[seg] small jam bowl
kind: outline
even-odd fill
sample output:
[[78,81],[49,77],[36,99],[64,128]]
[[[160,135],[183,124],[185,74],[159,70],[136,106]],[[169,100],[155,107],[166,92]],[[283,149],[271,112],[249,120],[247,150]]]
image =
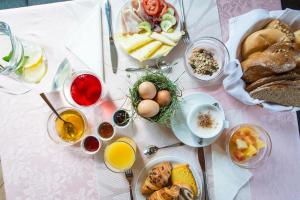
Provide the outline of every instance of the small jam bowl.
[[[200,38],[193,42],[187,47],[184,58],[185,60],[185,66],[186,70],[191,77],[201,83],[201,85],[210,85],[214,84],[221,83],[220,81],[223,76],[223,72],[224,66],[228,64],[230,59],[229,58],[229,53],[224,43],[221,41],[215,38],[211,37],[200,37]],[[212,76],[206,75],[201,75],[194,73],[193,69],[189,63],[189,59],[192,54],[192,52],[194,48],[202,48],[212,53],[214,58],[217,62],[219,67],[218,71],[213,74]]]
[[[109,122],[101,122],[97,127],[97,131],[96,129],[97,134],[102,141],[107,142],[113,139],[116,134],[116,131],[114,126]],[[104,137],[100,135],[100,129],[107,125],[111,126],[111,127],[113,130],[113,132],[111,136],[109,137]]]
[[[127,113],[129,112],[123,109],[118,109],[120,110],[116,110],[113,114],[112,120],[115,127],[119,128],[120,129],[126,129],[131,124],[132,120],[129,113]],[[129,118],[128,119],[126,122],[127,123],[120,124],[115,121],[118,119],[116,119],[119,114],[124,114],[128,116],[125,116]]]
[[[234,127],[228,131],[226,139],[226,149],[227,155],[231,160],[231,161],[237,165],[242,168],[253,169],[258,167],[262,165],[269,157],[271,155],[272,145],[271,139],[269,134],[261,127],[256,125],[250,124],[241,124]],[[261,149],[259,149],[258,153],[253,157],[248,160],[243,162],[239,162],[233,158],[230,152],[230,142],[234,135],[237,131],[245,127],[249,127],[255,131],[260,139],[261,140],[265,143],[265,147]]]
[[100,141],[99,137],[93,135],[89,135],[87,136],[86,136],[82,139],[81,144],[81,150],[85,153],[90,155],[94,155],[95,154],[101,149],[102,145],[101,140]]
[[[187,124],[189,128],[193,134],[200,138],[209,139],[214,138],[221,134],[224,130],[224,129],[229,127],[229,122],[225,120],[225,118],[224,114],[221,109],[217,106],[209,104],[202,104],[193,108],[189,113],[187,117]],[[205,114],[210,113],[211,118],[213,123],[211,128],[203,128],[199,127],[198,120],[199,115],[200,113]]]

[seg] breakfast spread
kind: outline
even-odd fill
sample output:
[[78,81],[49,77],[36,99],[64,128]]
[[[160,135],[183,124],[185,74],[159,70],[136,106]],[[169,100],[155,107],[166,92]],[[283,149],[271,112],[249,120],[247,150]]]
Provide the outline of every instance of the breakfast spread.
[[169,162],[163,162],[156,165],[149,171],[147,176],[142,186],[141,185],[141,190],[142,194],[146,196],[148,200],[170,200],[174,199],[191,200],[195,200],[199,193],[197,184],[194,177],[192,172],[190,169],[188,164],[173,164]]
[[217,61],[214,59],[213,54],[209,51],[202,48],[194,48],[190,57],[189,58],[189,63],[191,66],[195,74],[206,75],[212,76],[213,73],[217,72],[218,68],[219,68],[218,65]]
[[177,44],[181,38],[184,32],[176,30],[179,21],[179,17],[175,8],[164,0],[130,0],[132,1],[121,10],[121,19],[122,33],[116,35],[116,39],[124,50],[130,55],[141,62],[151,59],[156,59],[167,55]]
[[246,37],[242,44],[241,48],[243,79],[246,83],[246,89],[252,98],[263,100],[267,102],[279,104],[287,106],[300,106],[300,57],[299,34],[300,30],[293,32],[289,26],[282,21],[276,19],[267,24],[264,28],[253,33]]
[[256,130],[250,126],[243,126],[236,130],[233,134],[229,142],[229,150],[232,157],[235,161],[240,162],[245,162],[255,157],[262,149],[266,147],[266,144],[261,139],[258,134]]

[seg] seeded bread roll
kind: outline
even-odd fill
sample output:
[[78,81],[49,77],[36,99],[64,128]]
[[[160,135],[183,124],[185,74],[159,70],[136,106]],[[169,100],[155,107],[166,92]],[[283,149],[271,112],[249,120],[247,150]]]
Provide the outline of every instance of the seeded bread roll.
[[259,52],[263,51],[270,46],[276,43],[281,42],[290,42],[290,39],[282,32],[278,30],[274,29],[262,29],[251,34],[244,40],[241,51],[243,59],[249,58],[247,57],[255,52]]
[[291,71],[296,68],[296,61],[299,56],[299,50],[294,43],[276,43],[263,52],[257,52],[249,56],[249,58],[245,60],[241,63],[243,72],[243,79],[248,83],[252,83],[262,78]]
[[269,29],[276,29],[280,31],[286,35],[289,39],[292,43],[293,42],[295,41],[295,37],[292,31],[291,30],[290,26],[282,21],[281,21],[277,19],[274,19],[276,20],[272,20],[269,24],[266,24],[268,25],[264,28]]

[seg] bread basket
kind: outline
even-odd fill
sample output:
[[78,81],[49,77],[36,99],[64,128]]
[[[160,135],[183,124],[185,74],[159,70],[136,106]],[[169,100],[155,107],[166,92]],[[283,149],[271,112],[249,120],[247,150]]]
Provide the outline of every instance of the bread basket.
[[284,10],[276,11],[269,11],[261,9],[255,9],[243,15],[230,19],[229,24],[229,39],[226,44],[229,50],[230,57],[231,59],[229,64],[225,66],[224,71],[225,78],[223,82],[224,88],[229,94],[243,103],[247,105],[258,105],[269,110],[274,111],[295,111],[300,110],[300,107],[285,106],[277,104],[268,103],[261,100],[252,98],[249,94],[245,89],[245,82],[241,79],[243,74],[240,61],[241,59],[241,45],[245,38],[250,34],[261,29],[273,19],[280,19],[286,23],[295,30],[300,29],[300,11],[288,9]]

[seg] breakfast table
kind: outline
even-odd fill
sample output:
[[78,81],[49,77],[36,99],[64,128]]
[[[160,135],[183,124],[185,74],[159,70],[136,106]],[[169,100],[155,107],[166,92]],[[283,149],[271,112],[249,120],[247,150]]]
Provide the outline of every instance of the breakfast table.
[[[93,156],[83,154],[78,146],[64,147],[52,143],[47,136],[47,121],[51,112],[42,100],[38,94],[43,91],[48,94],[49,99],[58,107],[66,104],[60,91],[52,91],[53,78],[60,63],[66,58],[70,61],[70,65],[75,68],[81,68],[89,62],[95,65],[91,68],[100,76],[105,77],[105,83],[107,98],[96,108],[88,108],[83,111],[88,115],[89,125],[94,126],[101,120],[110,120],[112,112],[117,108],[131,106],[127,97],[128,89],[138,75],[125,73],[124,69],[128,64],[136,64],[128,59],[125,54],[119,52],[119,70],[117,74],[113,74],[110,59],[108,33],[105,23],[105,16],[96,15],[96,22],[89,18],[91,13],[99,10],[103,2],[94,0],[78,0],[30,7],[4,10],[0,10],[0,21],[4,21],[10,25],[13,31],[18,37],[33,41],[43,46],[48,60],[48,74],[40,84],[33,90],[23,95],[13,96],[1,93],[0,102],[1,121],[0,144],[0,152],[6,196],[7,200],[14,199],[18,200],[59,199],[74,200],[78,199],[125,200],[129,199],[128,185],[124,175],[108,171],[103,162],[103,151]],[[257,106],[247,106],[227,94],[221,85],[213,88],[203,87],[190,81],[187,75],[180,76],[183,68],[183,48],[179,48],[174,56],[178,63],[174,69],[178,71],[170,75],[171,79],[179,78],[178,84],[182,86],[183,95],[201,91],[209,94],[217,99],[222,105],[225,111],[226,118],[232,126],[242,123],[252,123],[262,126],[270,133],[272,141],[272,152],[270,157],[264,165],[251,171],[252,175],[244,184],[242,189],[233,195],[234,199],[249,200],[283,199],[296,200],[300,198],[300,158],[300,143],[296,112],[272,112]],[[192,38],[196,38],[200,36],[212,36],[227,42],[229,35],[229,19],[257,8],[272,10],[281,10],[280,0],[251,0],[247,1],[221,0],[206,0],[202,2],[194,0],[189,0],[187,12],[188,29]],[[137,158],[133,170],[136,177],[145,164],[151,159],[141,154],[143,150],[149,143],[161,146],[171,144],[178,141],[169,128],[155,125],[141,119],[136,119],[131,129],[118,133],[135,139],[138,147]],[[218,164],[215,152],[221,151],[217,145],[204,147],[209,192],[211,199],[219,200],[215,196],[214,187],[224,188],[224,200],[227,193],[232,195],[226,181],[220,182],[215,173]],[[74,32],[79,29],[84,29],[82,25],[87,18],[91,24],[98,23],[99,27],[93,27],[100,30],[100,25],[98,20],[103,21],[103,30],[96,33],[95,38],[87,38],[88,48],[81,50],[90,57],[83,59],[77,57],[78,52],[72,50],[74,42]],[[179,156],[191,161],[196,169],[201,170],[198,158],[198,149],[185,146],[159,151],[153,158],[161,156]],[[113,18],[118,15],[119,1],[112,0]],[[101,34],[103,34],[104,54],[103,61],[101,57]],[[201,16],[197,16],[197,6],[207,6],[201,10]],[[99,48],[94,49],[94,42]],[[217,144],[222,143],[222,136]],[[80,38],[86,39],[86,34]],[[104,61],[104,70],[101,68]]]

